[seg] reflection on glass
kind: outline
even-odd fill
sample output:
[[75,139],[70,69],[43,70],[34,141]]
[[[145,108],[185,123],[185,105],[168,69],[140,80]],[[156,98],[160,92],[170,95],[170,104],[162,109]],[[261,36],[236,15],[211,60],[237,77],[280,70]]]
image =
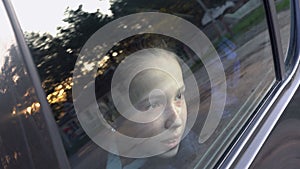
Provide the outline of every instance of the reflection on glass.
[[[167,49],[177,54],[189,67],[196,79],[200,96],[200,109],[195,123],[188,136],[190,146],[180,146],[175,156],[166,160],[158,160],[158,165],[169,165],[180,168],[212,166],[222,154],[268,91],[275,79],[269,35],[262,0],[237,0],[209,1],[203,0],[181,1],[157,1],[136,0],[130,1],[121,0],[112,2],[110,10],[113,15],[105,15],[98,11],[93,12],[85,10],[84,6],[68,7],[73,5],[61,4],[61,8],[66,9],[63,21],[65,22],[63,26],[50,25],[57,28],[57,34],[31,32],[31,30],[27,30],[26,39],[39,73],[56,121],[59,127],[66,151],[73,168],[102,168],[107,166],[107,158],[120,159],[122,164],[123,157],[108,157],[106,152],[90,140],[78,121],[73,104],[71,91],[74,85],[72,75],[76,60],[85,42],[100,28],[106,24],[120,17],[139,12],[163,12],[178,16],[194,24],[209,38],[218,53],[226,74],[227,96],[224,112],[219,112],[223,118],[211,137],[203,143],[198,142],[200,132],[208,115],[211,104],[211,94],[223,94],[212,88],[207,70],[197,55],[187,46],[178,40],[163,36],[151,34],[143,34],[134,36],[115,43],[115,46],[106,53],[95,56],[93,60],[78,60],[78,64],[82,65],[82,76],[96,67],[98,70],[95,76],[97,86],[101,86],[101,90],[96,90],[99,108],[107,122],[113,128],[120,114],[116,109],[113,101],[107,94],[110,89],[110,82],[114,73],[118,66],[128,55],[142,49],[140,46]],[[97,129],[98,122],[91,107],[85,109],[86,119],[90,121],[90,125]],[[143,25],[143,20],[137,20],[134,28],[125,24],[120,26],[127,30],[138,29]],[[190,157],[188,161],[184,162],[175,159],[181,157]],[[49,24],[46,19],[39,22]],[[130,136],[130,132],[123,131]],[[26,22],[21,20],[21,25]],[[86,88],[91,87],[87,83]]]
[[292,44],[293,38],[292,36],[291,38],[291,24],[292,20],[291,15],[291,5],[292,5],[290,0],[281,0],[279,1],[275,1],[275,2],[277,13],[278,22],[279,26],[281,41],[286,69],[287,74],[291,73],[291,72],[294,67],[295,60],[296,58],[294,54],[292,52],[292,45],[290,49],[289,47],[290,43],[290,40]]
[[[138,167],[146,168],[150,165],[155,168],[155,163],[164,168],[172,166],[172,164],[163,164],[161,163],[177,155],[181,146],[187,146],[189,145],[179,143],[182,138],[183,140],[183,133],[185,129],[187,116],[187,110],[185,101],[184,90],[185,86],[183,80],[182,71],[175,55],[170,52],[156,49],[140,51],[135,57],[137,58],[130,62],[130,66],[139,65],[154,67],[159,64],[159,68],[146,69],[138,73],[131,82],[129,88],[129,96],[132,104],[136,108],[137,112],[130,112],[129,118],[140,114],[144,114],[140,119],[147,119],[155,118],[152,122],[141,124],[143,123],[134,123],[119,115],[120,116],[115,117],[111,124],[116,131],[135,138],[150,138],[164,132],[165,134],[155,140],[154,144],[145,142],[142,149],[135,149],[139,152],[144,151],[145,154],[151,152],[160,154],[154,157],[157,157],[136,159],[120,157],[109,153],[107,156],[107,160],[106,164],[101,164],[107,168],[121,168],[134,165]],[[124,79],[128,75],[132,74],[135,71],[127,67],[122,73]],[[106,117],[111,121],[112,112],[107,112]],[[132,110],[130,105],[125,105],[124,111]],[[176,158],[184,164],[182,155],[181,158]],[[117,79],[119,85],[121,83],[121,79]],[[118,146],[125,146],[121,142]],[[121,147],[117,147],[118,151],[122,149]],[[192,150],[189,155],[194,155]],[[116,97],[124,97],[122,94]],[[169,70],[169,72],[165,72],[165,70]],[[163,114],[159,116],[160,112]],[[195,142],[198,140],[192,140]]]
[[2,2],[0,5],[0,30],[2,32],[0,36],[0,122],[0,168],[58,168],[58,164],[55,157],[50,140],[48,131],[45,124],[45,121],[41,113],[40,104],[37,97],[29,76],[24,66],[17,43],[14,37],[13,31],[5,11]]
[[282,0],[278,1],[275,1],[275,3],[276,9],[278,14],[277,14],[280,31],[281,38],[281,42],[283,47],[283,54],[286,56],[288,48],[290,37],[290,33],[291,15],[290,4],[290,0]]

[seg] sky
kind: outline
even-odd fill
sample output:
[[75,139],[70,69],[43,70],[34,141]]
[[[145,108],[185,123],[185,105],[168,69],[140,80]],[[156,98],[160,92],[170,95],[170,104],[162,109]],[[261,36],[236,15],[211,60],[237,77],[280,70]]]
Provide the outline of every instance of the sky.
[[64,17],[64,13],[67,7],[69,7],[72,9],[77,9],[80,4],[83,4],[83,10],[89,12],[94,12],[98,9],[104,14],[112,15],[110,9],[110,4],[109,0],[51,0],[11,0],[15,9],[18,18],[21,26],[24,31],[47,32],[55,36],[57,26],[62,26],[65,24],[61,21]]

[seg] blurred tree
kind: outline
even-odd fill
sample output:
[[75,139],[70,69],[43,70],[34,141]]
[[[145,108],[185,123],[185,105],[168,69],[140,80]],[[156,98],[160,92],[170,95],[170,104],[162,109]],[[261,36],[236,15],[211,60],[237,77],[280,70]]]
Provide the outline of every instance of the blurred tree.
[[112,4],[111,9],[114,16],[116,18],[139,12],[161,12],[168,13],[182,17],[194,23],[198,26],[200,26],[200,20],[201,18],[204,14],[203,10],[200,9],[200,5],[198,4],[196,0],[187,0],[183,1],[177,0],[176,1],[172,0],[163,0],[165,1],[158,0],[154,0],[150,1],[146,0],[133,0],[129,1],[117,0]]
[[[58,86],[62,84],[66,79],[71,78],[76,60],[82,47],[89,38],[100,28],[111,21],[120,17],[139,12],[164,12],[179,16],[190,21],[198,27],[202,27],[201,23],[201,19],[204,15],[204,11],[196,0],[187,0],[183,1],[179,0],[151,0],[132,0],[128,1],[120,0],[115,0],[111,6],[112,16],[104,15],[98,11],[94,12],[87,12],[82,10],[82,4],[76,9],[67,8],[65,12],[65,17],[63,20],[67,26],[59,27],[57,29],[58,33],[54,36],[47,33],[41,33],[27,32],[25,35],[26,40],[38,70],[42,83],[42,85],[47,95],[54,93]],[[133,47],[142,44],[143,47],[149,47],[156,45],[173,48],[182,49],[182,44],[177,43],[169,37],[153,36],[147,34],[132,37],[122,41],[108,53],[109,59],[100,71],[103,73],[107,68],[117,64],[123,58],[129,53],[134,51]],[[209,8],[221,5],[226,1],[224,0],[219,1],[215,0],[211,1],[205,0],[203,1]],[[56,117],[59,117],[59,112],[63,103],[53,103],[52,107],[55,111]],[[95,60],[90,60],[86,63],[95,63]],[[118,53],[117,57],[113,55],[115,50]],[[85,64],[84,60],[81,64]],[[101,80],[103,78],[97,78]]]
[[[83,45],[91,35],[104,25],[113,20],[126,15],[139,12],[156,11],[170,13],[184,18],[201,27],[201,18],[203,17],[204,13],[199,4],[196,0],[177,1],[171,0],[154,0],[150,1],[146,0],[133,0],[129,1],[119,0],[115,0],[111,6],[112,16],[103,15],[98,11],[92,13],[83,11],[81,5],[75,10],[67,8],[65,12],[65,17],[62,21],[66,22],[67,26],[57,28],[58,32],[55,36],[45,33],[43,34],[31,32],[32,33],[26,33],[26,39],[41,78],[45,90],[47,94],[51,93],[58,84],[65,79],[72,76],[72,70],[74,69],[74,65],[78,55]],[[215,0],[212,2],[205,0],[203,1],[209,7],[213,7],[224,4],[225,0],[219,1]],[[119,48],[128,46],[129,41],[123,44],[121,44]],[[111,57],[111,62],[114,63],[114,57]]]
[[23,64],[20,60],[20,55],[16,46],[12,45],[9,49],[8,51],[8,55],[4,57],[4,63],[2,67],[1,66],[0,81],[1,81],[0,86],[0,96],[2,99],[6,97],[11,97],[11,99],[7,99],[2,100],[2,101],[6,107],[6,109],[12,109],[13,107],[18,109],[21,110],[26,108],[30,106],[37,99],[33,97],[32,96],[34,92],[34,90],[32,90],[28,76]]
[[28,45],[33,57],[34,62],[37,66],[38,71],[40,75],[43,87],[48,95],[53,92],[55,87],[61,82],[67,78],[72,76],[72,71],[73,71],[76,60],[81,48],[90,36],[102,26],[110,21],[112,18],[103,15],[98,11],[91,13],[86,12],[82,10],[82,5],[78,9],[74,10],[67,8],[66,13],[66,18],[62,20],[67,23],[67,27],[57,27],[58,32],[55,37],[47,33],[42,34],[33,32],[27,33],[25,37]]

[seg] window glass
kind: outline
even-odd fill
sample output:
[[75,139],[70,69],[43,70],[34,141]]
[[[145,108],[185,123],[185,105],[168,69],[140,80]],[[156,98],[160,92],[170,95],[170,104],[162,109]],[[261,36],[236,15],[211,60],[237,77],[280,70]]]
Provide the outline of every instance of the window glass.
[[278,21],[280,32],[281,41],[282,45],[283,52],[285,60],[286,70],[287,74],[291,73],[294,67],[296,56],[293,51],[294,51],[293,46],[295,39],[294,41],[293,36],[291,37],[292,30],[291,27],[292,18],[291,17],[291,5],[292,5],[290,0],[281,0],[279,1],[275,1],[275,5],[277,13]]
[[206,0],[174,1],[152,1],[140,0],[98,1],[94,0],[81,4],[76,1],[50,2],[46,4],[27,1],[25,6],[20,2],[13,2],[25,33],[26,39],[39,73],[61,135],[72,168],[121,168],[126,166],[130,168],[179,168],[210,167],[215,164],[275,81],[275,77],[270,40],[262,0],[210,1]]
[[294,46],[295,40],[293,39],[293,35],[291,35],[293,29],[291,28],[291,24],[293,19],[291,17],[292,12],[291,9],[292,4],[290,0],[283,0],[279,1],[275,1],[275,4],[277,12],[278,21],[282,46],[284,57],[285,58],[286,72],[288,75],[292,71],[297,58],[295,54],[294,53]]
[[16,42],[13,31],[1,1],[0,6],[0,58],[0,168],[6,169],[13,168],[46,168],[51,169],[59,167],[56,157],[53,150],[51,140],[41,110],[41,106],[38,100],[30,78],[24,66],[17,43]]
[[277,14],[280,31],[281,39],[281,41],[283,48],[284,55],[286,56],[289,43],[290,37],[290,32],[291,18],[290,1],[291,0],[276,0],[275,3],[276,9],[278,14]]

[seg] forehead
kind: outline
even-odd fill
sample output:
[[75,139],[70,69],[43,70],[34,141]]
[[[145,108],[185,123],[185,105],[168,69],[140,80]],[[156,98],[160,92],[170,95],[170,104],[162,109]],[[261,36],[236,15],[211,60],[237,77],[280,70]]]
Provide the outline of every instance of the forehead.
[[[181,67],[178,61],[177,60],[177,55],[171,52],[161,49],[145,49],[147,50],[142,50],[137,52],[132,55],[130,61],[131,62],[129,65],[134,67],[128,67],[128,69],[127,70],[136,75],[133,76],[136,77],[139,75],[144,76],[154,77],[155,74],[161,74],[165,73],[172,77],[173,78],[178,81],[182,80],[182,72]],[[135,67],[139,67],[139,71],[136,71]]]
[[171,85],[181,86],[183,85],[183,80],[181,74],[177,73],[175,74],[171,74],[167,72],[157,69],[146,69],[148,70],[144,70],[137,74],[132,80],[130,84],[131,87],[137,87],[142,86],[150,88],[152,87],[153,88],[163,86],[167,86]]

